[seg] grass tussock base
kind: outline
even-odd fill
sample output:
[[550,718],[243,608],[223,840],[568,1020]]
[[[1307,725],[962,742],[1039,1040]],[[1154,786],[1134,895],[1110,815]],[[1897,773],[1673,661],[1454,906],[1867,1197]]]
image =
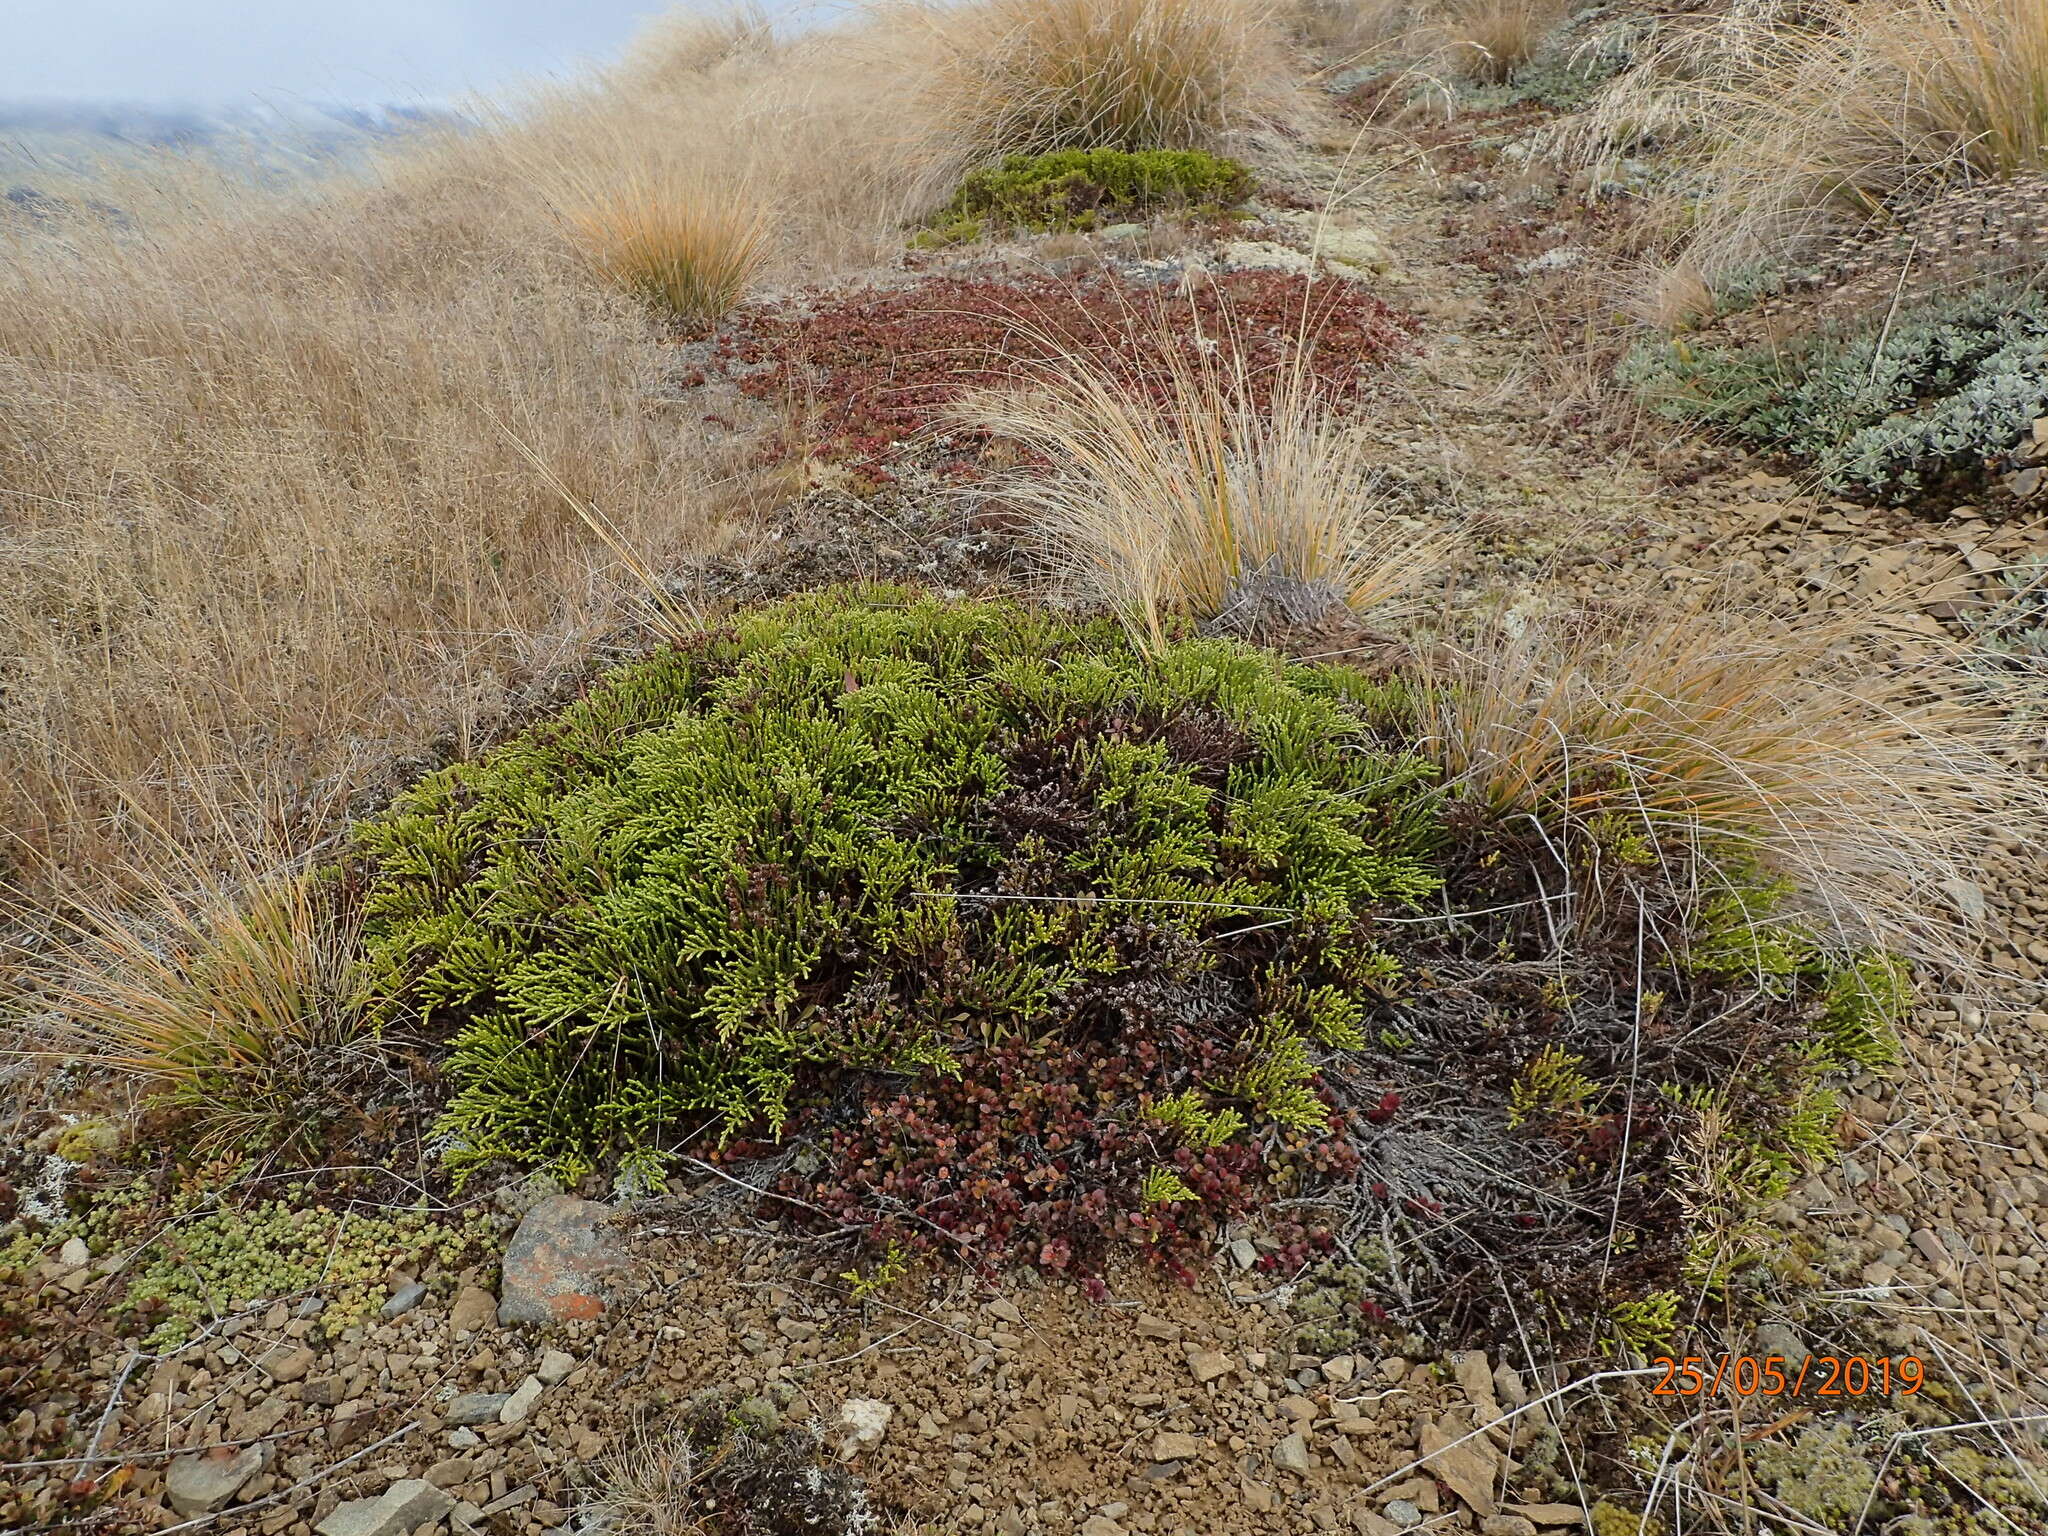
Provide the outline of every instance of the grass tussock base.
[[1448,778],[1500,814],[1557,814],[1660,842],[1697,839],[1707,860],[1736,873],[1755,865],[1785,879],[1838,941],[1879,943],[1969,973],[1976,939],[1953,914],[1989,840],[2009,834],[2037,840],[2048,827],[2048,798],[2012,755],[2016,729],[1977,684],[1957,648],[1919,643],[1882,670],[1861,659],[1859,643],[1882,618],[1857,612],[1786,618],[1705,603],[1674,612],[1624,611],[1601,619],[1582,614],[1504,619],[1473,643],[1434,650],[1425,733]]

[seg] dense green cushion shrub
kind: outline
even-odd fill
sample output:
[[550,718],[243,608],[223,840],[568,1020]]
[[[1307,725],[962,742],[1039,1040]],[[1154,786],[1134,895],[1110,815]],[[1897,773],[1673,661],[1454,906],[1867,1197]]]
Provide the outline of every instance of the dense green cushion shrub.
[[1712,426],[1812,465],[1829,489],[1903,501],[1920,491],[1952,482],[1972,483],[2028,434],[2033,420],[2048,411],[2048,298],[2039,293],[1987,288],[1917,307],[1895,316],[1871,315],[1861,330],[1825,332],[1773,347],[1721,348],[1680,339],[1639,347],[1623,367],[1622,379],[1647,394],[1670,417]]
[[1824,1074],[1886,1061],[1904,983],[1886,961],[1832,958],[1783,916],[1785,891],[1763,880],[1706,902],[1690,838],[1659,847],[1600,823],[1502,818],[1443,789],[1417,753],[1415,700],[1403,683],[1212,639],[1140,655],[1118,628],[1001,604],[947,604],[884,589],[793,598],[607,675],[574,705],[482,758],[434,774],[358,834],[368,969],[389,1010],[412,1010],[446,1047],[448,1157],[461,1168],[503,1157],[573,1175],[600,1168],[656,1178],[674,1150],[784,1142],[768,1181],[787,1209],[887,1242],[1097,1278],[1111,1243],[1128,1242],[1186,1276],[1226,1221],[1257,1211],[1276,1246],[1258,1261],[1284,1278],[1322,1262],[1318,1326],[1333,1340],[1374,1332],[1403,1301],[1382,1263],[1358,1258],[1356,1222],[1426,1257],[1431,1315],[1459,1336],[1523,1325],[1494,1282],[1510,1262],[1550,1311],[1644,1345],[1695,1289],[1771,1250],[1754,1214],[1827,1149],[1837,1113]]
[[964,176],[948,205],[933,217],[921,242],[927,245],[974,239],[987,228],[1042,231],[1081,231],[1149,215],[1162,209],[1223,209],[1242,201],[1254,188],[1253,175],[1238,162],[1195,150],[1125,150],[1098,148],[1013,156]]
[[[1243,1044],[1242,1096],[1248,1113],[1311,1122],[1298,1030],[1356,1042],[1338,993],[1371,984],[1387,967],[1365,932],[1369,913],[1431,892],[1429,773],[1417,759],[1378,747],[1354,698],[1378,705],[1373,688],[1340,672],[1311,673],[1225,641],[1189,641],[1147,664],[1111,625],[1073,627],[1020,609],[839,595],[806,599],[745,617],[729,630],[613,674],[561,717],[483,759],[435,775],[360,835],[378,870],[365,909],[370,958],[389,988],[462,1023],[449,1061],[459,1161],[509,1155],[572,1169],[645,1151],[709,1115],[726,1131],[784,1123],[797,1075],[806,1068],[944,1069],[964,1037],[1026,1036],[1075,1021],[1114,1035],[1138,1005],[1109,1002],[1094,982],[1118,976],[1159,989],[1146,1006],[1185,1007]],[[1284,942],[1234,955],[1204,937],[1275,911],[1300,915]]]

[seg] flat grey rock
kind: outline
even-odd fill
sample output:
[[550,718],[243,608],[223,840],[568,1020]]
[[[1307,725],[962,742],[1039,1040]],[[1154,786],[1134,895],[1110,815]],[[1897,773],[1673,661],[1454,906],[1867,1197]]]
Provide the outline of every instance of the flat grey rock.
[[165,1485],[167,1501],[178,1515],[189,1518],[217,1512],[233,1501],[239,1489],[267,1468],[272,1452],[271,1442],[265,1441],[228,1456],[215,1453],[189,1453],[175,1458],[167,1469]]
[[321,1536],[405,1536],[421,1526],[444,1518],[456,1505],[454,1497],[424,1479],[414,1478],[393,1483],[380,1497],[344,1502],[313,1528]]

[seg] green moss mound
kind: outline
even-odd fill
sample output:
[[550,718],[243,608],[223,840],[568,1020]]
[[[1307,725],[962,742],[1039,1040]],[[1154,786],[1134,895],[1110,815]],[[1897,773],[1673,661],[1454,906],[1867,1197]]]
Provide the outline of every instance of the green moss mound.
[[[1355,676],[1306,672],[1229,642],[1190,641],[1147,663],[1108,625],[1074,627],[1015,608],[839,594],[801,600],[744,618],[730,630],[615,673],[557,720],[482,760],[437,774],[360,837],[378,868],[365,916],[370,960],[389,988],[461,1020],[447,1070],[458,1089],[447,1118],[465,1162],[507,1155],[573,1172],[613,1157],[633,1158],[708,1116],[728,1134],[760,1122],[779,1130],[804,1069],[947,1070],[962,1038],[1039,1034],[1068,1018],[1091,980],[1123,976],[1132,989],[1184,987],[1224,1032],[1267,1027],[1253,1001],[1268,997],[1281,1024],[1346,1035],[1338,994],[1383,976],[1387,964],[1364,932],[1371,912],[1427,895],[1437,883],[1424,858],[1433,823],[1424,765],[1373,742],[1370,717],[1391,702]],[[1298,916],[1295,940],[1255,965],[1238,965],[1206,936],[1277,912]],[[1245,1097],[1270,1117],[1314,1118],[1285,1069],[1248,1069]],[[1096,999],[1091,1027],[1116,1032],[1137,1009]],[[1284,1027],[1259,1057],[1292,1060]]]
[[1930,490],[1977,488],[2029,434],[2032,421],[2048,411],[2048,297],[2037,292],[1989,288],[1911,308],[1892,318],[1873,314],[1862,331],[1824,331],[1773,346],[1731,348],[1677,341],[1638,348],[1621,375],[1674,419],[1698,422],[1811,466],[1830,490],[1901,503]]
[[1220,211],[1249,197],[1255,182],[1250,172],[1237,162],[1195,150],[1125,150],[1098,148],[1009,156],[996,165],[970,172],[918,241],[925,246],[973,240],[986,230],[1084,231],[1169,210]]

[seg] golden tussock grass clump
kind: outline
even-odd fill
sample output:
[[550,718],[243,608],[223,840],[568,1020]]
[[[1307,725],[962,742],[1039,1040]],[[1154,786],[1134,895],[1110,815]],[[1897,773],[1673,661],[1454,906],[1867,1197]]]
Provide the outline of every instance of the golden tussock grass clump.
[[1696,160],[1705,192],[1688,260],[1717,284],[1750,265],[1780,266],[1812,236],[1916,202],[1957,181],[2006,177],[2048,166],[2048,9],[2033,0],[1905,0],[1881,7],[1826,0],[1792,5],[1751,1],[1708,19],[1672,23],[1643,61],[1607,88],[1574,141],[1578,152],[1606,157],[1648,138],[1681,147]]
[[665,354],[643,295],[692,315],[726,308],[756,275],[829,277],[901,247],[901,219],[928,195],[907,135],[867,134],[889,111],[878,83],[846,80],[831,35],[785,44],[744,28],[707,49],[671,33],[599,85],[538,100],[475,131],[404,146],[360,172],[286,194],[260,193],[166,157],[151,198],[121,196],[141,227],[83,219],[6,235],[0,298],[0,783],[0,890],[117,880],[172,848],[321,834],[316,822],[405,758],[472,749],[531,694],[578,668],[598,638],[641,617],[645,601],[618,550],[665,569],[720,540],[720,526],[757,494],[743,448],[683,432],[658,408]]
[[546,168],[536,176],[549,201],[598,275],[680,320],[714,322],[736,307],[769,260],[773,218],[752,188],[684,160],[658,154],[632,153],[622,137],[619,156],[578,159]]
[[1563,0],[1450,0],[1433,26],[1441,38],[1452,67],[1467,77],[1489,83],[1502,84],[1531,59],[1570,8]]
[[349,1053],[367,1032],[364,995],[356,983],[357,937],[353,924],[338,917],[326,891],[302,876],[260,880],[246,865],[235,888],[200,874],[196,896],[155,889],[154,916],[141,921],[112,904],[93,904],[74,924],[81,936],[66,947],[57,969],[69,979],[54,986],[47,1000],[61,1021],[55,1048],[91,1051],[101,1064],[134,1079],[155,1101],[181,1113],[192,1149],[201,1156],[257,1148],[316,1150],[331,1112],[347,1102],[322,1094],[321,1083],[345,1078]]
[[1139,643],[1160,644],[1170,615],[1230,624],[1234,611],[1274,593],[1306,623],[1336,605],[1361,613],[1378,609],[1426,584],[1439,566],[1444,543],[1390,518],[1373,488],[1371,455],[1359,437],[1319,401],[1299,368],[1259,381],[1227,342],[1201,361],[1161,347],[1163,373],[1149,393],[1087,366],[1036,370],[1020,390],[981,396],[963,407],[962,418],[1049,461],[1051,473],[1022,475],[1004,489],[1005,500],[1032,519],[1056,580],[1117,612]]
[[921,6],[896,12],[892,24],[922,39],[921,108],[948,154],[972,160],[1066,148],[1213,148],[1226,133],[1271,125],[1305,112],[1305,97],[1290,65],[1283,17],[1269,0],[980,0],[957,8]]
[[1544,811],[1636,830],[1667,844],[1695,837],[1711,861],[1749,862],[1787,877],[1837,933],[1967,968],[1970,937],[1940,913],[1956,909],[1955,882],[1971,880],[1983,847],[2003,834],[2037,840],[2048,827],[2048,789],[2013,765],[2011,728],[1972,680],[1965,658],[1947,646],[1926,645],[1882,667],[1856,663],[1879,618],[1853,612],[1787,619],[1702,604],[1594,624],[1578,615],[1497,622],[1471,644],[1443,646],[1430,655],[1426,735],[1450,782],[1500,813]]

